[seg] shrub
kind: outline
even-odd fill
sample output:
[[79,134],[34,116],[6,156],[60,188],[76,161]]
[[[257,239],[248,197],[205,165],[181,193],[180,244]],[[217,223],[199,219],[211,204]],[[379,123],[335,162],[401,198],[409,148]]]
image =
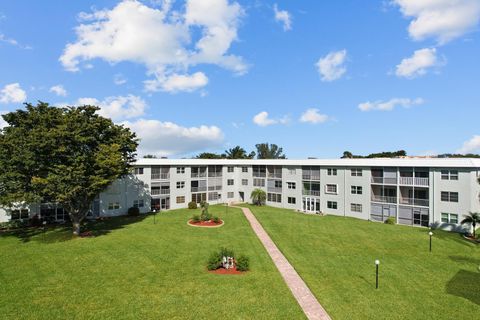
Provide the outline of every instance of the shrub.
[[208,221],[212,219],[212,215],[208,213],[202,213],[200,217],[202,221]]
[[213,222],[216,223],[220,223],[221,221],[219,217],[215,216],[213,218]]
[[239,271],[248,271],[249,269],[249,259],[247,256],[241,255],[236,261],[236,269]]
[[386,224],[394,225],[396,224],[396,220],[395,217],[388,217],[385,221]]
[[197,214],[196,214],[192,216],[192,222],[197,223],[201,221],[200,216]]
[[188,203],[188,209],[197,209],[197,203],[193,201],[192,201]]
[[221,267],[222,257],[220,253],[221,252],[213,252],[208,260],[207,265],[207,269],[210,270],[215,270]]
[[128,215],[131,216],[138,216],[140,215],[140,211],[138,207],[130,207],[128,210]]

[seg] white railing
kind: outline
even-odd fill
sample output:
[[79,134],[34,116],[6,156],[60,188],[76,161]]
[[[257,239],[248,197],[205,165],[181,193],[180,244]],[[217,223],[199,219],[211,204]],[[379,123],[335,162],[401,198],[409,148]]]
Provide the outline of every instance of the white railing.
[[170,178],[170,174],[168,173],[152,173],[151,175],[151,179],[154,180],[168,180]]
[[318,196],[320,196],[320,191],[318,190],[303,190],[303,195]]
[[222,177],[222,173],[221,172],[213,173],[209,172],[208,175],[208,177]]
[[267,187],[267,191],[269,192],[280,193],[282,192],[282,188],[274,187]]
[[207,187],[191,187],[191,192],[202,192],[207,190]]
[[151,191],[151,195],[165,195],[170,194],[170,189],[152,189]]
[[411,205],[428,207],[429,205],[429,201],[428,199],[424,199],[406,198],[400,198],[399,202],[401,203],[399,204],[404,204]]
[[400,185],[410,185],[425,186],[429,186],[429,178],[419,177],[400,177],[399,182]]
[[378,177],[376,177],[372,176],[371,178],[371,182],[377,184],[397,184],[397,178]]
[[191,173],[191,178],[205,178],[207,176],[206,172],[201,172],[203,173]]
[[320,180],[320,176],[319,174],[317,175],[307,174],[303,174],[302,177],[303,180]]
[[372,195],[371,200],[372,201],[376,202],[389,203],[396,203],[398,198],[389,196],[384,196]]
[[282,178],[282,174],[280,173],[268,173],[268,178]]
[[265,178],[266,177],[266,173],[264,172],[255,172],[254,170],[253,175],[253,177]]

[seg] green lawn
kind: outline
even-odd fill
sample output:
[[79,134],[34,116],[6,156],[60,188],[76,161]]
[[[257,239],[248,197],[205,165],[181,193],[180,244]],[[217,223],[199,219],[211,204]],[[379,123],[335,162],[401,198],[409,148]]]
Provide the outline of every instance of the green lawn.
[[[480,319],[480,251],[479,246],[465,242],[460,235],[434,230],[433,252],[429,253],[428,229],[388,225],[349,218],[330,216],[323,217],[296,213],[290,210],[249,206],[255,215],[280,249],[295,268],[325,308],[334,319]],[[375,290],[375,259],[380,259],[380,274],[379,289]]]
[[[179,210],[162,213],[157,216],[157,224],[153,225],[153,217],[139,218],[122,217],[96,223],[90,227],[98,237],[70,240],[70,230],[59,228],[47,232],[44,240],[41,233],[7,234],[0,235],[0,318],[5,319],[266,319],[305,319],[303,314],[263,247],[254,234],[240,210],[230,208],[227,214],[225,208],[212,206],[210,211],[224,218],[225,226],[214,229],[204,229],[187,226],[186,221],[194,212],[190,210]],[[205,264],[210,253],[225,245],[239,254],[249,255],[251,262],[251,271],[243,275],[216,275],[206,272]]]

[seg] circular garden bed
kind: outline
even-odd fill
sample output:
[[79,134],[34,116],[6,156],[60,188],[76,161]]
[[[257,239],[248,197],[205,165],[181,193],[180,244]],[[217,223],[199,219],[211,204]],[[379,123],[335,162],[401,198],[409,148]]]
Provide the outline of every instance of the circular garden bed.
[[223,226],[224,222],[224,221],[220,219],[218,222],[213,220],[201,221],[194,221],[193,219],[189,219],[187,223],[188,225],[196,227],[203,227],[212,228],[219,227]]

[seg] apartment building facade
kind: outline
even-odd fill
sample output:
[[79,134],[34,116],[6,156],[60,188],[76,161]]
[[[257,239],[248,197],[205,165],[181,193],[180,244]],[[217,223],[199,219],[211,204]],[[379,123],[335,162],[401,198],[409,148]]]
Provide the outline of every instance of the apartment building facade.
[[[480,172],[480,159],[420,159],[404,159],[268,160],[139,159],[135,164],[132,174],[115,182],[93,202],[90,217],[124,215],[129,207],[135,206],[144,212],[185,208],[190,201],[200,202],[205,201],[214,204],[240,202],[249,202],[251,192],[258,187],[267,193],[267,205],[296,210],[307,213],[322,213],[382,222],[392,216],[399,224],[417,226],[431,226],[458,231],[464,229],[459,223],[468,211],[480,211],[479,195],[480,187],[478,180]],[[5,210],[0,209],[0,220],[24,218],[36,214],[42,217],[47,216],[60,220],[68,218],[63,209],[51,204],[43,204],[14,209],[7,215]]]

